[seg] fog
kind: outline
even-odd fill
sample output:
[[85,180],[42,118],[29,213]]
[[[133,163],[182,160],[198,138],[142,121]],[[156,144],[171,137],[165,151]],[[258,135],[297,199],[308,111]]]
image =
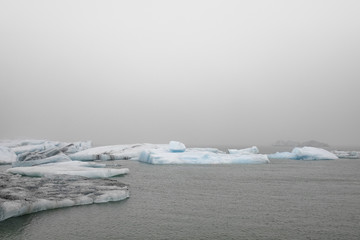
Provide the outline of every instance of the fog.
[[14,1],[0,1],[0,138],[12,138],[25,137],[67,141],[91,139],[98,144],[136,143],[140,142],[165,143],[172,139],[193,145],[203,145],[270,144],[280,139],[302,141],[313,139],[335,145],[360,145],[360,98],[359,94],[360,76],[360,1],[211,1],[207,0],[177,1]]

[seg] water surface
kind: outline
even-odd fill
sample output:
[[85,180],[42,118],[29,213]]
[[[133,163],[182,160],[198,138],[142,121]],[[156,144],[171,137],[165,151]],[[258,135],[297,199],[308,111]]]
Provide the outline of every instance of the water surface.
[[130,169],[130,175],[117,178],[122,182],[130,184],[130,198],[126,201],[51,210],[10,219],[0,222],[0,239],[144,239],[360,239],[360,160],[340,159],[328,161],[271,160],[272,164],[249,165],[152,165],[131,161],[106,162],[110,164],[118,163]]

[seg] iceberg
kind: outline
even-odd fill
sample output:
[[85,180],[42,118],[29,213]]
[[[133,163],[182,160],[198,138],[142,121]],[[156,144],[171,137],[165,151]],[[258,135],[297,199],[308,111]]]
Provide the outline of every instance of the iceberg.
[[169,150],[172,152],[184,152],[186,149],[185,145],[183,143],[175,141],[170,141],[169,146]]
[[338,157],[334,154],[324,149],[312,147],[305,147],[299,148],[297,147],[292,150],[292,152],[279,152],[272,154],[267,154],[268,158],[273,159],[285,159],[304,160],[331,160],[338,159]]
[[203,151],[196,149],[192,149],[190,148],[183,152],[172,152],[165,148],[161,149],[155,149],[143,151],[140,156],[139,161],[141,162],[153,164],[254,164],[269,163],[269,159],[266,155],[256,154],[231,154],[217,153],[209,151]]
[[4,146],[0,146],[0,165],[3,164],[9,164],[16,161],[17,157],[15,153],[9,148]]
[[336,150],[331,152],[334,153],[338,158],[355,159],[359,159],[360,157],[360,152],[356,151],[342,151]]
[[133,144],[121,145],[105,146],[92,148],[69,155],[72,160],[83,161],[88,161],[101,160],[105,161],[110,160],[138,160],[140,155],[142,151],[147,150],[167,147],[167,144],[150,144],[144,143],[146,144]]
[[72,206],[123,200],[129,197],[129,193],[128,186],[113,179],[90,179],[78,176],[60,175],[43,178],[37,178],[23,177],[15,175],[0,173],[0,180],[1,184],[0,193],[0,221],[13,217],[45,210]]
[[91,178],[105,178],[117,176],[129,173],[129,169],[125,168],[117,169],[105,168],[105,164],[92,163],[77,161],[66,161],[64,162],[49,163],[35,166],[25,167],[15,167],[7,169],[7,172],[14,174],[19,174],[25,176],[40,177],[63,174],[81,176]]
[[238,150],[236,149],[228,149],[229,154],[257,154],[259,153],[259,149],[255,146],[252,147]]

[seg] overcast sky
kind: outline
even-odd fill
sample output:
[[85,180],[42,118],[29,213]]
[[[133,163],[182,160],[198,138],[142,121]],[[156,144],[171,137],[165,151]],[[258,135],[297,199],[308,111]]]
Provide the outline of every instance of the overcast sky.
[[91,140],[98,144],[111,144],[144,142],[165,143],[171,140],[178,140],[190,145],[270,144],[280,139],[303,141],[313,139],[331,144],[360,145],[360,1],[333,1],[329,0],[293,1],[212,1],[208,0],[156,1],[96,1],[0,0],[0,138],[26,137],[68,141],[79,140]]

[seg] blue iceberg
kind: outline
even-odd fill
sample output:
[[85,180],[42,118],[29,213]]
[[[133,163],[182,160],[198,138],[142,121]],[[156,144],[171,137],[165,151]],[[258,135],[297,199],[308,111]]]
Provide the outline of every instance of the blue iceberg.
[[305,147],[299,148],[297,147],[292,150],[292,152],[279,152],[272,154],[268,154],[268,158],[271,159],[285,159],[304,160],[331,160],[338,159],[338,157],[334,154],[324,149],[312,147]]

